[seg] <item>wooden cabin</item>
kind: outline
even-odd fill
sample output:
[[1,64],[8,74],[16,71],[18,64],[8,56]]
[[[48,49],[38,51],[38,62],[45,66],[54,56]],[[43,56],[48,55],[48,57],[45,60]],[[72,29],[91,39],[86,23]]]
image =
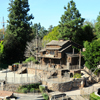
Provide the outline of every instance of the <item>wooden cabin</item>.
[[68,66],[73,65],[79,65],[79,53],[80,55],[79,51],[82,50],[82,46],[69,40],[65,41],[61,40],[56,41],[58,40],[52,40],[52,41],[46,44],[46,48],[45,48],[40,51],[41,63],[43,65],[49,65],[49,67],[59,68],[64,67],[64,68],[68,68]]

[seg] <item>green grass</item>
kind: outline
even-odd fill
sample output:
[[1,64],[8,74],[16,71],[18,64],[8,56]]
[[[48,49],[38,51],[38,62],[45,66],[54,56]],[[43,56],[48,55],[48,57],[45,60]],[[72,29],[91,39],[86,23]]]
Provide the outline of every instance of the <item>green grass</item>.
[[96,93],[91,93],[90,96],[90,100],[100,100],[100,97],[96,95],[94,94]]

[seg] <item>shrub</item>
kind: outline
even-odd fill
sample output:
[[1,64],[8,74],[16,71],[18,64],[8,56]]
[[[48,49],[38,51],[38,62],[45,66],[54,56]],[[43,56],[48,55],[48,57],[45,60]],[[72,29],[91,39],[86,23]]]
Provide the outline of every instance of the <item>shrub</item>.
[[17,62],[13,64],[18,65],[20,64]]
[[36,89],[32,88],[31,87],[30,92],[32,92]]
[[96,93],[91,93],[90,96],[90,100],[100,100],[100,97],[96,95],[94,94]]
[[44,99],[47,100],[49,99],[49,96],[45,93],[42,94]]
[[98,69],[93,73],[96,75],[97,75],[100,70],[100,69]]
[[74,78],[81,78],[81,74],[77,73],[75,73],[73,77]]
[[22,93],[27,93],[28,91],[28,89],[27,88],[23,88],[22,91]]
[[36,61],[34,57],[30,57],[25,60],[26,63],[31,61],[35,62]]
[[30,91],[34,92],[31,90],[35,90],[39,91],[39,85],[41,85],[41,83],[35,83],[37,84],[32,84],[20,86],[19,87],[16,92],[23,93],[32,92]]
[[45,89],[46,88],[40,85],[39,88],[40,92],[43,93],[44,93]]

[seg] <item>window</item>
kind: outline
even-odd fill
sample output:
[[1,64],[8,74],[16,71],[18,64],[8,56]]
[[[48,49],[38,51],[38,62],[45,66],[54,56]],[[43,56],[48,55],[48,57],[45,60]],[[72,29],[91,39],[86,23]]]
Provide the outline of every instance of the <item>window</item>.
[[54,51],[50,51],[50,54],[54,55]]

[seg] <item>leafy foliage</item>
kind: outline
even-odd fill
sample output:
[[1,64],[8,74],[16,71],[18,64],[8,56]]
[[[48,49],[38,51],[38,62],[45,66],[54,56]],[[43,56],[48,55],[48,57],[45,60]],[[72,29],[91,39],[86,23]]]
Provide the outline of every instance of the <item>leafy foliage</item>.
[[65,10],[64,15],[62,15],[61,20],[59,23],[60,23],[59,28],[60,26],[59,33],[60,31],[59,38],[67,39],[71,38],[70,39],[78,43],[80,42],[78,40],[81,35],[82,29],[81,28],[84,21],[83,17],[82,19],[81,16],[81,15],[77,9],[74,1],[72,0],[68,3],[67,8],[65,6],[64,8],[66,11]]
[[88,69],[94,68],[97,67],[98,63],[99,65],[100,57],[100,39],[96,40],[95,40],[91,42],[91,43],[86,41],[84,44],[84,46],[86,49],[87,50],[81,53],[84,55],[85,62],[86,60],[85,64]]
[[47,100],[49,100],[49,96],[45,93],[42,94],[44,99]]
[[45,92],[45,87],[44,87],[40,85],[39,88],[42,94],[43,93]]
[[77,73],[75,73],[73,77],[74,78],[81,78],[81,74]]
[[88,21],[90,20],[86,19],[85,20],[83,24],[83,26],[88,25],[92,27],[93,28],[95,28],[96,20]]
[[97,75],[98,75],[98,72],[100,72],[100,69],[96,69],[98,70],[95,70],[94,74]]
[[27,63],[31,61],[37,64],[39,63],[34,57],[30,57],[28,58],[24,61],[23,62],[23,63]]
[[37,36],[41,38],[45,37],[43,36],[45,35],[49,32],[45,29],[46,28],[40,25],[42,24],[38,23],[39,24],[35,23],[32,27],[32,31],[31,36],[32,39],[36,37],[36,32],[37,34]]
[[[84,41],[86,41],[91,42],[94,38],[95,36],[93,32],[93,27],[88,24],[89,25],[85,25],[81,28],[83,29],[83,33],[81,39]],[[84,39],[82,39],[82,38],[83,38]]]
[[10,24],[7,27],[7,33],[4,40],[4,45],[5,61],[7,61],[9,64],[9,62],[11,63],[22,60],[24,57],[24,53],[27,40],[28,41],[30,41],[30,35],[32,32],[32,28],[30,27],[31,23],[30,20],[33,19],[33,16],[28,14],[28,12],[30,9],[29,10],[28,0],[11,0],[11,3],[9,3],[10,7],[8,9],[9,13],[8,17],[9,17],[8,23]]
[[90,94],[90,100],[100,100],[100,97],[96,95],[95,94],[94,92]]
[[42,85],[39,83],[35,83],[37,84],[32,84],[20,86],[17,90],[16,92],[25,93],[29,92],[33,92],[34,90],[38,90],[39,92],[39,85]]
[[4,45],[2,40],[0,43],[0,63],[2,63],[4,58]]
[[99,14],[97,18],[97,21],[95,27],[97,38],[100,38],[100,11]]
[[34,57],[30,57],[26,59],[25,62],[30,62],[31,61],[35,62],[36,61]]
[[3,41],[1,41],[0,44],[0,55],[3,53],[4,49]]
[[28,89],[27,88],[23,88],[22,91],[22,93],[27,93],[28,91]]
[[30,92],[32,92],[36,89],[32,88],[31,87]]
[[46,35],[44,36],[43,41],[43,46],[47,45],[45,44],[51,41],[52,40],[58,40],[59,30],[59,26],[57,26],[53,28],[51,32],[50,32]]
[[48,94],[45,93],[45,87],[40,85],[39,88],[40,92],[41,90],[42,95],[45,100],[49,100],[49,98]]

